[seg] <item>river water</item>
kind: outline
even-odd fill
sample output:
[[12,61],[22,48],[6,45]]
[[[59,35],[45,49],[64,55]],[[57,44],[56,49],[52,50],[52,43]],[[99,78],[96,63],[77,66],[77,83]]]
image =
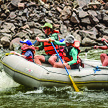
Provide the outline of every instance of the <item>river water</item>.
[[[108,108],[108,91],[100,90],[88,90],[86,87],[81,89],[81,92],[75,92],[73,88],[71,86],[59,88],[53,87],[54,88],[49,88],[41,87],[36,90],[33,89],[19,84],[15,82],[6,75],[1,66],[0,69],[0,108]],[[100,59],[99,57],[102,52],[105,52],[106,54],[106,51],[98,50],[92,50],[87,53],[88,54],[83,53],[79,55],[83,58],[85,57],[85,54],[87,58],[94,59]],[[0,55],[3,56],[3,53]]]

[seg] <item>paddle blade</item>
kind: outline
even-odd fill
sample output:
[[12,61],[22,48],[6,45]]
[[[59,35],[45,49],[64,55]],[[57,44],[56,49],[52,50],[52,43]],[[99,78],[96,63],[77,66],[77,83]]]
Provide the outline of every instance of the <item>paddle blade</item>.
[[72,79],[70,75],[69,76],[69,77],[71,81],[76,92],[79,92],[79,90],[76,85]]
[[6,53],[5,56],[8,56],[9,55],[13,53]]

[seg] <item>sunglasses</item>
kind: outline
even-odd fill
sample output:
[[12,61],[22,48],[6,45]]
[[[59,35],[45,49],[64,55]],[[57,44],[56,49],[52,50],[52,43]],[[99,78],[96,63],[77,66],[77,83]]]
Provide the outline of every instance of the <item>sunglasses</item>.
[[64,43],[68,44],[70,43],[66,42]]
[[49,29],[49,27],[44,27],[43,30]]

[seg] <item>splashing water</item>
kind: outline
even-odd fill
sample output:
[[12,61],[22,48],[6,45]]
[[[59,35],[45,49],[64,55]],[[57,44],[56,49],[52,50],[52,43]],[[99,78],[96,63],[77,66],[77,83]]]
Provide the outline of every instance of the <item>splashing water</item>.
[[15,82],[9,77],[8,77],[4,71],[0,72],[0,89],[8,88],[13,87],[18,87],[19,85],[19,84]]
[[[108,108],[108,91],[100,90],[89,90],[86,88],[82,88],[82,91],[84,92],[75,92],[73,88],[71,86],[65,87],[61,87],[57,88],[57,87],[48,88],[44,87],[40,87],[39,89],[35,90],[31,88],[20,85],[15,82],[9,77],[6,75],[4,71],[0,72],[0,108],[37,108]],[[92,50],[94,51],[89,51],[87,54],[87,58],[94,59],[100,59],[100,53],[104,52],[100,50]],[[85,57],[85,53],[83,53],[79,55],[82,57]],[[105,50],[104,53],[106,53]]]

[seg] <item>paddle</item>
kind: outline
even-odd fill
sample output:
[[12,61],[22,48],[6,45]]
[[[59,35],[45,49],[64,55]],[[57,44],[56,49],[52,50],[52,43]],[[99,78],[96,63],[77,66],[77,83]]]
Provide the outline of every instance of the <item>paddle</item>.
[[80,52],[82,53],[87,52],[94,49],[94,46],[91,46],[91,48],[87,48],[84,50]]
[[[75,83],[71,77],[65,65],[65,69],[71,81],[76,92],[79,92],[79,90]],[[52,41],[50,41],[57,55],[60,59],[63,65],[63,60],[62,59],[59,55]]]
[[[5,56],[8,56],[9,55],[14,53],[6,53]],[[18,54],[20,53],[15,53],[15,55],[22,56],[24,55]]]
[[105,43],[108,48],[108,45],[106,41],[104,40],[103,42]]
[[6,53],[5,56],[7,56],[11,54],[14,54],[12,53]]
[[33,41],[33,46],[37,41],[36,39],[34,43]]

